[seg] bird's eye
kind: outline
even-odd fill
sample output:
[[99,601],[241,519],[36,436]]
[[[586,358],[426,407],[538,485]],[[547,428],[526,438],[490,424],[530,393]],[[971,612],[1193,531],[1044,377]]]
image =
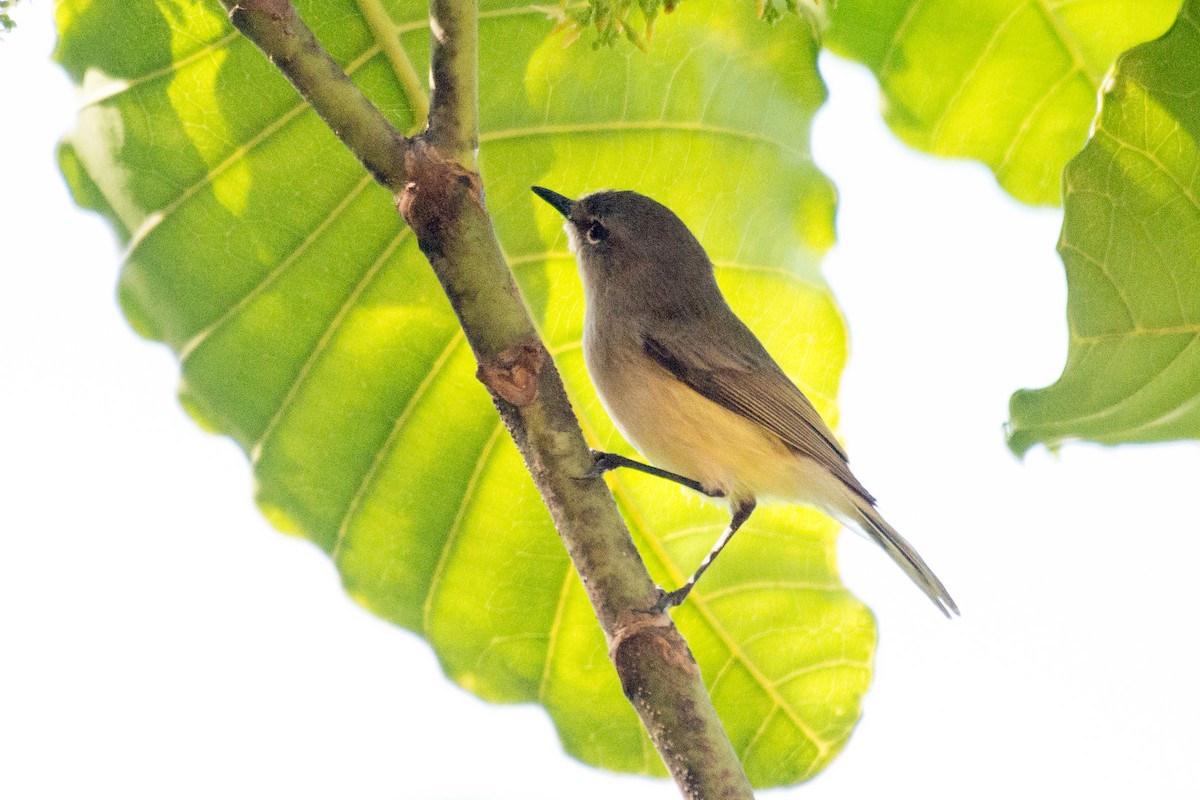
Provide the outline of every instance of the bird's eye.
[[587,241],[591,244],[596,244],[605,239],[608,235],[609,231],[598,221],[592,221],[586,230],[585,234]]

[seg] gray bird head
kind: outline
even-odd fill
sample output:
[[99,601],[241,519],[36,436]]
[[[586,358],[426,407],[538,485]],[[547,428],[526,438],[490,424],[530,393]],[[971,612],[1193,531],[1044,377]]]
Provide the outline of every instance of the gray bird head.
[[685,304],[697,294],[707,296],[715,287],[712,265],[701,245],[675,213],[657,201],[633,191],[602,191],[587,195],[576,201],[548,189],[534,186],[531,190],[566,217],[565,229],[579,264],[590,304],[619,293],[623,300],[638,298],[647,306]]

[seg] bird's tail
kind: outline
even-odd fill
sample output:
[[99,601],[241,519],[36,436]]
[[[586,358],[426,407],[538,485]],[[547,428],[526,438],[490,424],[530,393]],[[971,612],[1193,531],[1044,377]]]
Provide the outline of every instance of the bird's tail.
[[947,617],[960,614],[958,608],[943,584],[913,547],[887,522],[873,505],[866,498],[854,497],[855,514],[852,518],[858,528],[887,552],[890,556]]

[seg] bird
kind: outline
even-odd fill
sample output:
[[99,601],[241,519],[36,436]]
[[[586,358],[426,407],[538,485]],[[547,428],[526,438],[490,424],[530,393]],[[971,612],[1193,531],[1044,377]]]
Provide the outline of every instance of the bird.
[[531,190],[565,217],[564,228],[580,271],[584,293],[583,356],[602,405],[622,434],[649,463],[597,450],[588,479],[620,467],[635,469],[677,482],[729,504],[732,519],[707,556],[679,589],[662,593],[651,611],[661,613],[684,602],[696,583],[754,511],[760,499],[812,505],[877,543],[947,617],[960,612],[947,590],[917,551],[879,513],[875,499],[851,472],[846,452],[815,408],[727,303],[716,281],[714,267],[703,246],[674,211],[650,197],[630,190],[600,190],[576,200],[537,185]]

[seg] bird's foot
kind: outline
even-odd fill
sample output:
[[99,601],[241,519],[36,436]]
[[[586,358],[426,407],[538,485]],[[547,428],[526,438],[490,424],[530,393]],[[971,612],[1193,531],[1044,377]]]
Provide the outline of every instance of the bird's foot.
[[623,465],[623,459],[617,454],[600,451],[592,449],[590,452],[593,462],[589,470],[577,480],[587,480],[601,477],[606,473]]
[[646,613],[653,614],[660,614],[683,603],[689,594],[692,588],[692,584],[688,584],[678,589],[669,592],[659,589],[660,596],[657,602],[650,608],[646,610]]

